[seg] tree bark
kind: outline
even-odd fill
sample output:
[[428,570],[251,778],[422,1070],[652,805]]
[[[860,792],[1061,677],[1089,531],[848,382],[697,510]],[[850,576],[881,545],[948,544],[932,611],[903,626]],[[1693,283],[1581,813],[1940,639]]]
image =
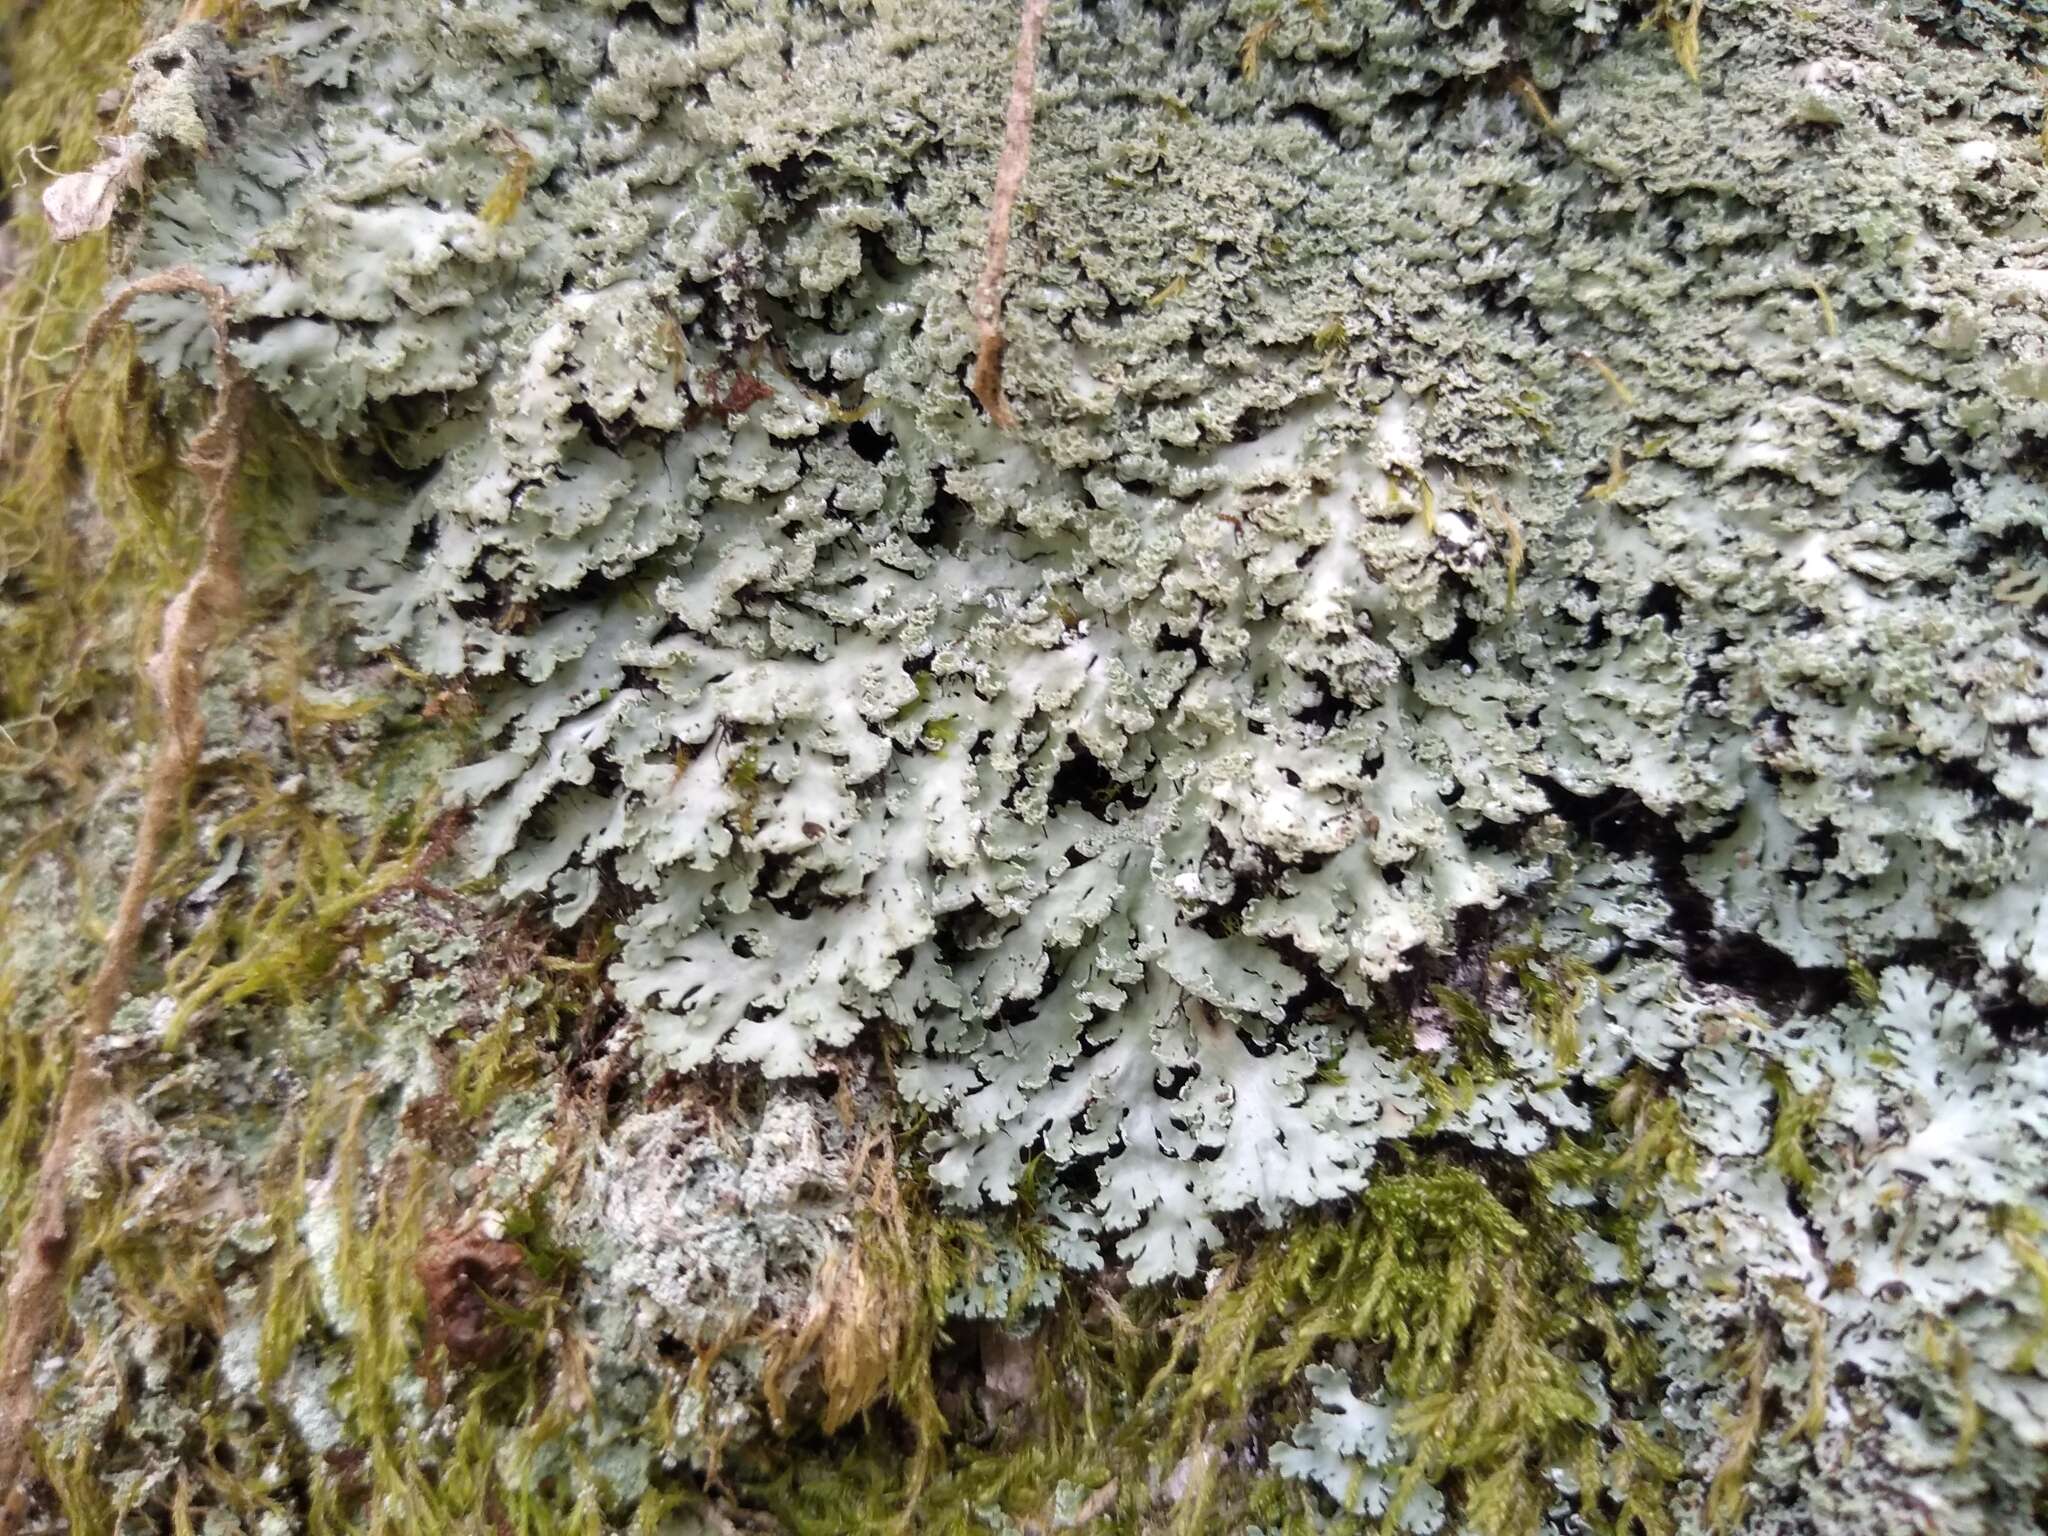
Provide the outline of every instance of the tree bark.
[[1220,1531],[2000,1533],[2048,1512],[2048,770],[2048,282],[2042,279],[2043,21],[2031,1],[933,0],[190,4],[175,14],[99,1],[6,19],[0,149],[19,170],[0,233],[0,1413],[4,1531]]

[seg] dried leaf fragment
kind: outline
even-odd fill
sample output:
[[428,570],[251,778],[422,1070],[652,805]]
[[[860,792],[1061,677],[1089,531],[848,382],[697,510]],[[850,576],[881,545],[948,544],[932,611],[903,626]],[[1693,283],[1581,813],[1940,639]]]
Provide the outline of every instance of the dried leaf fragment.
[[511,1338],[502,1314],[505,1309],[522,1307],[529,1301],[532,1282],[522,1247],[475,1233],[430,1234],[416,1261],[416,1272],[426,1295],[428,1314],[427,1344],[430,1354],[437,1345],[445,1349],[449,1360],[459,1366],[485,1363],[504,1353]]
[[150,155],[150,141],[143,135],[102,136],[98,142],[107,153],[90,168],[58,177],[43,191],[42,206],[53,235],[59,242],[69,242],[108,226],[124,192],[141,188],[143,170]]

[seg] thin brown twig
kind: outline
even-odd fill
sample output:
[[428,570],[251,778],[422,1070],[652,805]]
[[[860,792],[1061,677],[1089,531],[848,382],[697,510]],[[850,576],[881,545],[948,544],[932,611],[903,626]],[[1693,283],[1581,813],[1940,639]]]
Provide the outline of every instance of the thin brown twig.
[[240,599],[239,550],[232,505],[248,403],[246,382],[229,349],[228,294],[192,268],[177,268],[135,281],[95,316],[83,341],[78,368],[57,402],[55,429],[62,431],[85,364],[137,296],[183,292],[203,299],[213,328],[215,375],[214,408],[184,457],[203,494],[203,551],[193,574],[164,612],[160,642],[146,669],[162,716],[160,736],[149,765],[135,847],[101,959],[71,1042],[71,1060],[55,1123],[41,1156],[29,1215],[19,1238],[6,1292],[6,1331],[0,1352],[0,1536],[14,1536],[26,1512],[29,1446],[38,1402],[34,1366],[57,1330],[71,1239],[69,1188],[71,1165],[89,1136],[110,1088],[107,1071],[93,1053],[128,989],[153,880],[204,737],[199,704],[203,661],[223,615]]
[[998,164],[987,235],[984,263],[971,306],[979,341],[970,387],[975,397],[997,426],[1008,431],[1016,423],[1002,390],[1002,360],[1006,342],[1000,327],[1002,295],[1013,208],[1028,169],[1037,60],[1046,10],[1046,0],[1023,0],[1017,52],[1006,116],[1004,141]]

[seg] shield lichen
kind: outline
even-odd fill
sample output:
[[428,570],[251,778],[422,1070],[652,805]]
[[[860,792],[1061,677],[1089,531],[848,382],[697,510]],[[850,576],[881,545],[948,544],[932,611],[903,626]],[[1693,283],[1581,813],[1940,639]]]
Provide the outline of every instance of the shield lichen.
[[[48,413],[85,320],[119,281],[190,267],[231,296],[234,358],[261,390],[244,484],[251,597],[205,702],[208,741],[108,1057],[114,1106],[76,1168],[70,1346],[46,1360],[39,1519],[85,1530],[480,1530],[1379,1531],[1826,1536],[2021,1529],[2044,1499],[2048,725],[2037,447],[2048,422],[2039,7],[2024,1],[1222,0],[1038,7],[1028,171],[1000,190],[1020,8],[988,2],[267,1],[154,10],[45,4],[9,18],[4,150],[85,172],[108,134],[148,139],[147,182],[61,250],[23,213],[2,250],[0,840],[7,842],[0,1185],[9,1237],[134,817],[137,659],[194,549],[174,448],[216,384],[205,313],[179,292],[142,299],[62,431]],[[973,299],[1003,203],[999,389],[969,389],[994,313]]]

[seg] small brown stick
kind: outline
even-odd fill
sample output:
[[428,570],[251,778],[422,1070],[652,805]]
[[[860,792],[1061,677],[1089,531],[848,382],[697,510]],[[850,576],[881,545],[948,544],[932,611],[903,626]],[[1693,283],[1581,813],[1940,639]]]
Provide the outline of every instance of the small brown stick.
[[1007,431],[1016,423],[1004,397],[1001,376],[1005,339],[1000,328],[1002,294],[1013,209],[1028,168],[1037,60],[1047,0],[1023,0],[1017,52],[1006,116],[1005,132],[991,207],[984,263],[971,308],[978,332],[978,346],[970,388],[995,425]]
[[1562,134],[1560,127],[1537,86],[1525,75],[1517,74],[1508,79],[1508,87],[1518,98],[1536,121],[1542,131],[1551,136],[1561,138]]
[[1066,1524],[1068,1528],[1079,1529],[1108,1514],[1115,1508],[1120,1490],[1119,1479],[1112,1477],[1085,1500]]
[[135,848],[102,956],[71,1043],[72,1057],[56,1120],[41,1157],[29,1216],[20,1235],[6,1291],[5,1335],[0,1352],[0,1536],[14,1536],[26,1512],[29,1446],[38,1403],[34,1365],[57,1332],[72,1234],[69,1218],[69,1174],[109,1092],[110,1080],[93,1052],[124,997],[141,938],[148,896],[204,735],[199,703],[203,662],[221,617],[240,598],[239,550],[231,508],[248,404],[246,382],[229,350],[228,293],[191,268],[179,268],[142,278],[124,289],[94,318],[84,338],[78,369],[58,400],[55,427],[61,431],[84,366],[134,299],[145,294],[188,293],[205,300],[214,335],[215,395],[213,411],[184,456],[202,491],[204,548],[197,568],[163,615],[161,639],[146,669],[163,716],[161,734],[149,766]]

